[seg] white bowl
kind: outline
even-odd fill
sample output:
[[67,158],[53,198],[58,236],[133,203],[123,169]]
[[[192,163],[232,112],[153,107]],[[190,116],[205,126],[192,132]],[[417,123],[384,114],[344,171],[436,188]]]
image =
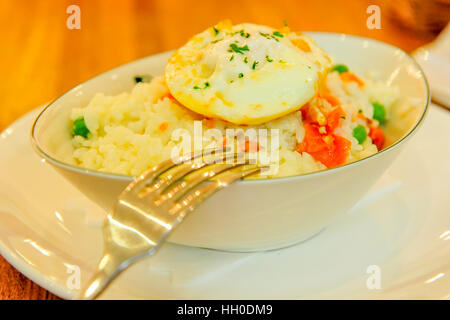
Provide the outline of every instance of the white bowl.
[[[390,165],[412,133],[416,131],[423,119],[429,103],[429,88],[423,72],[411,57],[398,48],[378,41],[340,34],[324,33],[309,33],[337,62],[346,64],[359,75],[375,70],[378,78],[399,87],[402,94],[417,99],[421,107],[410,128],[405,128],[405,134],[385,150],[362,160],[333,169],[292,177],[263,180],[239,181],[210,198],[188,217],[170,236],[169,241],[185,245],[232,251],[252,251],[274,249],[297,243],[314,235],[352,207]],[[72,108],[86,105],[95,93],[115,94],[132,89],[133,77],[138,74],[161,75],[170,53],[163,53],[138,60],[102,74],[68,91],[45,108],[35,121],[32,132],[32,139],[36,152],[87,196],[107,210],[111,208],[117,197],[133,177],[99,172],[76,167],[70,156],[70,124],[68,116]]]

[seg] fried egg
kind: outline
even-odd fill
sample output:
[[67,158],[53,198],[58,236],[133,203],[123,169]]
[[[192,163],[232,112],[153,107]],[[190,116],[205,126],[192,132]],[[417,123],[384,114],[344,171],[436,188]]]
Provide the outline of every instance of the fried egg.
[[190,41],[171,56],[165,69],[165,80],[172,96],[187,108],[206,117],[217,118],[236,124],[254,125],[264,123],[299,109],[316,95],[320,82],[331,65],[331,60],[322,49],[318,47],[312,39],[300,33],[292,32],[286,27],[278,29],[247,23],[233,26],[230,21],[224,21],[194,36]]

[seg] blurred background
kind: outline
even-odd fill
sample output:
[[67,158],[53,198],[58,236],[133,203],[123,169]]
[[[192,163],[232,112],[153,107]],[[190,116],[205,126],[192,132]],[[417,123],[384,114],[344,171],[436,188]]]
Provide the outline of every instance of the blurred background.
[[[225,1],[203,0],[190,1],[172,0],[1,0],[0,5],[0,68],[2,77],[0,81],[0,131],[27,112],[53,99],[78,84],[97,74],[135,59],[179,47],[192,36],[223,19],[231,19],[233,23],[250,22],[280,28],[285,20],[292,30],[328,31],[358,35],[377,39],[397,46],[409,52],[433,40],[450,20],[450,0],[398,0],[394,1],[368,0],[229,0]],[[0,257],[0,299],[53,299],[57,298],[24,277]],[[77,5],[80,10],[80,29],[68,29],[67,22],[68,16],[67,7]],[[373,28],[376,11],[368,10],[375,5],[379,10],[379,28]]]

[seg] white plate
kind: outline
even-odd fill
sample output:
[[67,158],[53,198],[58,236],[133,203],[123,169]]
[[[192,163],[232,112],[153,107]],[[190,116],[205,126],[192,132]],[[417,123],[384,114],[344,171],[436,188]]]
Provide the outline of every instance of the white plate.
[[[311,298],[448,298],[450,293],[450,199],[449,194],[450,160],[450,113],[433,105],[422,128],[367,196],[359,202],[353,210],[333,225],[305,243],[280,250],[248,254],[223,252],[166,244],[156,256],[142,261],[123,273],[101,298],[168,299],[286,299]],[[64,298],[73,298],[76,292],[66,285],[72,265],[80,266],[82,282],[87,281],[100,255],[102,242],[101,225],[104,213],[37,157],[32,150],[29,139],[30,126],[38,111],[33,111],[16,122],[0,135],[0,253],[20,271],[43,287]],[[370,275],[367,271],[372,264],[380,268],[381,289],[368,289],[366,282]]]

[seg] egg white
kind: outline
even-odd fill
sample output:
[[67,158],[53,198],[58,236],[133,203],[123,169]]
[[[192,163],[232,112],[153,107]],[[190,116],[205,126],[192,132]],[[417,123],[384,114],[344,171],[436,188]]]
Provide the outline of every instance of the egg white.
[[186,45],[177,50],[169,60],[165,70],[166,82],[171,93],[181,104],[195,112],[211,118],[219,118],[237,124],[260,124],[282,116],[298,109],[314,97],[325,72],[331,64],[329,57],[308,37],[299,33],[290,32],[287,28],[277,30],[264,26],[249,24],[232,25],[228,22],[223,22],[193,37]]

